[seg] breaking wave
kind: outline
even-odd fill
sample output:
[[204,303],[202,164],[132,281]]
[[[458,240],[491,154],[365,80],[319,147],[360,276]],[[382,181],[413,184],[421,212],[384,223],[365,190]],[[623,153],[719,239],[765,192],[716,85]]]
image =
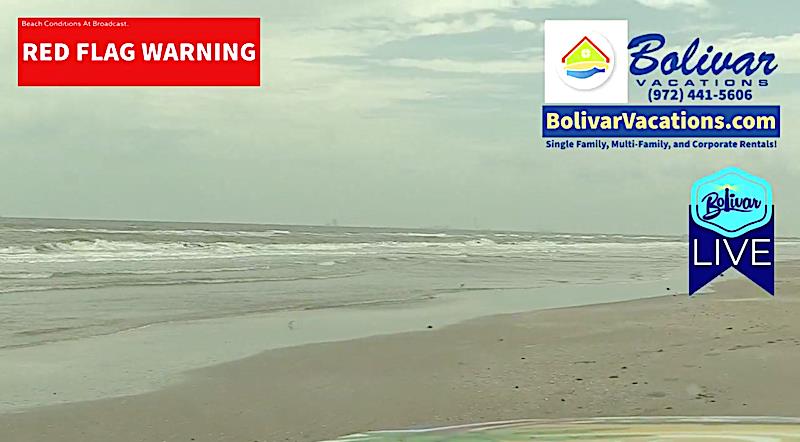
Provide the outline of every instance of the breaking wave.
[[457,242],[399,241],[308,243],[246,243],[229,241],[207,242],[189,241],[167,242],[149,242],[97,239],[77,239],[43,243],[32,246],[13,246],[0,248],[0,262],[17,262],[28,263],[43,262],[169,260],[210,259],[250,257],[287,256],[297,255],[328,256],[342,255],[346,256],[412,254],[456,256],[496,256],[501,257],[537,254],[606,252],[612,250],[659,248],[678,249],[686,245],[679,241],[644,241],[633,243],[603,242],[569,243],[541,240],[499,243],[487,238],[480,238]]
[[233,231],[211,230],[195,229],[169,230],[165,229],[153,230],[140,230],[136,229],[126,230],[92,228],[33,228],[29,229],[23,228],[6,228],[5,232],[22,232],[38,234],[59,233],[75,233],[79,234],[86,233],[90,234],[111,235],[117,234],[122,235],[147,235],[162,236],[166,235],[183,236],[217,236],[240,237],[272,237],[280,235],[289,235],[293,233],[288,230],[279,230],[273,229],[261,231]]

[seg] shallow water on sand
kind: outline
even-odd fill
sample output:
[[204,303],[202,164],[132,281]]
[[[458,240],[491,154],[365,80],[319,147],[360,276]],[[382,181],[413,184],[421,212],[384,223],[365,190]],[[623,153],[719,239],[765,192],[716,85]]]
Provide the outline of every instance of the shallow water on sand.
[[177,223],[0,219],[0,348],[35,345],[53,341],[107,334],[161,322],[233,316],[248,313],[418,301],[453,293],[477,292],[496,293],[502,290],[551,287],[568,284],[588,284],[662,280],[685,262],[684,238],[662,236],[588,235],[582,234],[356,228]]
[[394,441],[417,442],[437,441],[441,442],[496,441],[621,441],[640,442],[677,441],[721,441],[781,442],[800,441],[800,420],[795,418],[769,417],[651,417],[647,418],[598,418],[578,420],[545,421],[537,420],[498,422],[427,430],[397,431],[381,431],[342,437],[336,441],[385,442]]
[[[368,228],[0,219],[0,374],[0,411],[140,393],[171,383],[187,370],[247,357],[274,348],[424,329],[431,323],[438,327],[486,315],[616,301],[680,292],[685,288],[686,238],[668,236],[389,229]],[[779,246],[782,260],[800,255],[797,240],[787,239]]]

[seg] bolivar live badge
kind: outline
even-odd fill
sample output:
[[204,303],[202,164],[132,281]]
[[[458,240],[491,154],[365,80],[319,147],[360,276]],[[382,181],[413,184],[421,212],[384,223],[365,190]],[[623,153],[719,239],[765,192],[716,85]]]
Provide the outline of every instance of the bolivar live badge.
[[774,296],[774,228],[773,197],[771,185],[766,181],[733,166],[695,181],[691,191],[689,226],[689,294],[692,295],[730,267],[734,268],[770,294]]

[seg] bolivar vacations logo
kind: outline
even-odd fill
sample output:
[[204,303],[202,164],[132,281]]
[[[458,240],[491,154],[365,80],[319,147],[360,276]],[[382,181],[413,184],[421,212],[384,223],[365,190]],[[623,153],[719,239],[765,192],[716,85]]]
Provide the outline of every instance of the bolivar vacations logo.
[[[546,20],[544,28],[545,44],[545,101],[551,103],[625,103],[628,99],[628,25],[626,20]],[[617,65],[622,69],[615,69]]]
[[582,90],[591,90],[603,84],[610,77],[613,70],[613,48],[601,34],[592,32],[591,39],[589,35],[585,35],[568,51],[562,57],[561,61],[563,66],[560,70],[562,80],[571,87]]
[[734,268],[774,296],[774,231],[773,196],[770,184],[765,180],[734,167],[730,167],[698,180],[692,186],[689,222],[689,293],[693,294],[730,267]]

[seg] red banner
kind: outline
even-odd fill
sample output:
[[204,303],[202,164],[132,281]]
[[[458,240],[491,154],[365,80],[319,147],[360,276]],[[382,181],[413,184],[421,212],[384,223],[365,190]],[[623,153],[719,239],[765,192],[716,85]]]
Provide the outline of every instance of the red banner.
[[18,86],[260,86],[260,18],[65,18],[18,18]]

